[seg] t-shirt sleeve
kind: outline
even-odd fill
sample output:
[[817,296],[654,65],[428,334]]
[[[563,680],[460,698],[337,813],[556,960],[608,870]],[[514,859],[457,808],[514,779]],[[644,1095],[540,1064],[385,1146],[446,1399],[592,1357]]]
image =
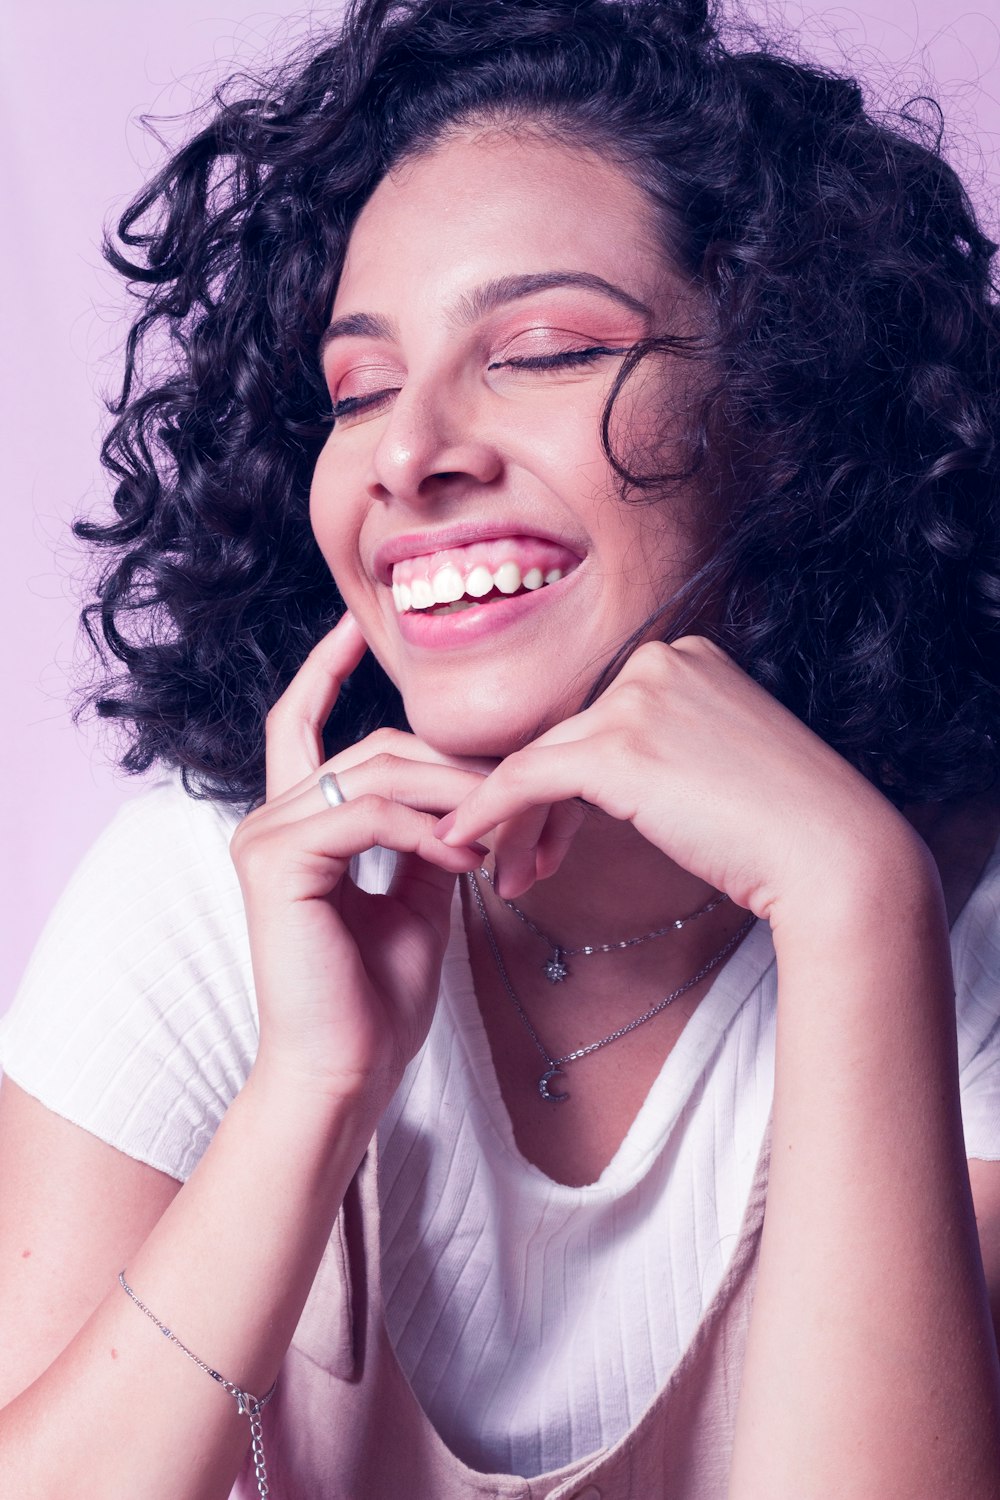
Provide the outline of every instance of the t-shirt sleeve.
[[954,928],[952,947],[956,988],[956,1004],[962,1112],[967,1156],[984,1160],[1000,1160],[1000,850],[999,846]]
[[176,777],[156,782],[122,808],[85,857],[51,915],[11,1007],[0,1023],[0,1065],[12,1080],[55,1112],[129,1155],[183,1181],[190,1174],[247,1075],[256,1052],[258,1028],[244,912],[238,881],[227,849],[238,816],[226,807],[189,797]]

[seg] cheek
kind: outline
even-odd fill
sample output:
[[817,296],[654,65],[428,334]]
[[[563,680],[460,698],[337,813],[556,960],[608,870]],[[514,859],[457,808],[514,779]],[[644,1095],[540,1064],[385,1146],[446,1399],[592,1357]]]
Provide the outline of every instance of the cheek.
[[514,467],[527,469],[542,485],[546,493],[566,506],[588,534],[602,525],[603,508],[615,494],[615,477],[604,452],[601,437],[601,419],[603,406],[592,401],[583,409],[550,409],[531,414],[525,421],[520,450],[514,450]]
[[326,557],[327,549],[326,535],[329,529],[328,520],[331,510],[332,494],[334,486],[334,467],[330,455],[329,440],[320,452],[312,476],[309,498],[309,522],[314,535],[321,550]]
[[314,471],[310,492],[309,509],[310,526],[319,547],[341,589],[356,567],[358,532],[358,518],[348,500],[351,490],[341,462],[334,463],[328,443],[321,452]]

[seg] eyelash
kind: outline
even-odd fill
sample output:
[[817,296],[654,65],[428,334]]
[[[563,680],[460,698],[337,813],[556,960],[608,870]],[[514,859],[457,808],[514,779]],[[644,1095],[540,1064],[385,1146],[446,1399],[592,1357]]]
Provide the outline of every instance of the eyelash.
[[[606,346],[596,345],[576,350],[563,351],[555,355],[531,356],[494,362],[487,367],[491,371],[505,368],[540,371],[582,366],[593,363],[601,357],[625,354],[627,350]],[[389,396],[396,393],[394,387],[365,396],[351,397],[332,404],[331,415],[334,422],[357,411],[374,409]]]
[[565,351],[549,356],[542,355],[495,362],[487,367],[492,370],[503,368],[534,369],[546,369],[594,363],[600,357],[626,353],[625,349],[618,349],[605,346],[596,345],[581,349]]

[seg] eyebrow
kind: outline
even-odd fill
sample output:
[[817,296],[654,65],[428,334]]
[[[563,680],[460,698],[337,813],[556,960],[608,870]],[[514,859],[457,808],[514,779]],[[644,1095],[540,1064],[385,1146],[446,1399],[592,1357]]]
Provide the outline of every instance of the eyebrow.
[[[651,320],[652,310],[624,289],[593,273],[566,271],[553,271],[500,277],[485,283],[460,299],[449,320],[458,326],[467,326],[507,303],[548,290],[570,286],[596,292],[615,301],[637,315]],[[392,341],[399,335],[392,321],[378,314],[359,312],[346,315],[331,322],[321,336],[318,352],[320,361],[332,342],[345,337],[367,337]]]

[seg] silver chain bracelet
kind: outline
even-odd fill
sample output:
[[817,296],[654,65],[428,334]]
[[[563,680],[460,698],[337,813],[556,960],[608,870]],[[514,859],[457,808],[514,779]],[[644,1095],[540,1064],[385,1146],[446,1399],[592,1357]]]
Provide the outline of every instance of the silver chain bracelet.
[[262,1434],[261,1413],[273,1395],[277,1384],[277,1379],[264,1396],[259,1399],[228,1380],[196,1355],[142,1302],[126,1281],[124,1268],[118,1278],[120,1285],[132,1301],[156,1326],[162,1334],[236,1400],[238,1415],[246,1415],[250,1421],[251,1447],[258,1492],[261,1500],[266,1500],[269,1493]]

